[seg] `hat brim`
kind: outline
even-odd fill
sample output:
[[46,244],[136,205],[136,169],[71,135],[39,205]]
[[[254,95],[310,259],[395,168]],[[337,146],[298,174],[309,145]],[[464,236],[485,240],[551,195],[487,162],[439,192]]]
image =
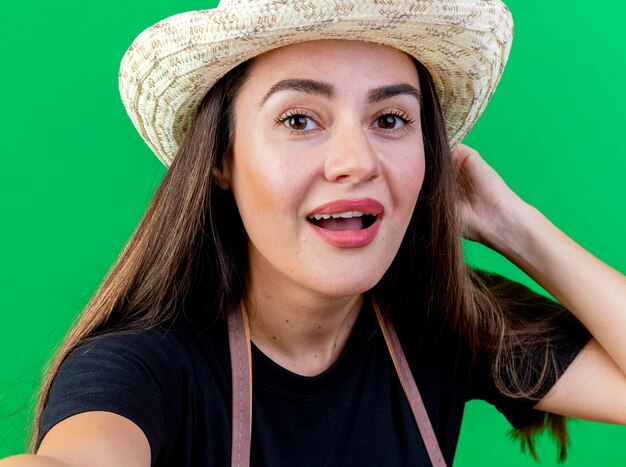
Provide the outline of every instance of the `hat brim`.
[[443,111],[450,144],[460,142],[480,116],[496,88],[508,57],[512,36],[512,20],[508,9],[499,0],[474,2],[460,1],[456,2],[382,2],[290,1],[251,3],[244,5],[183,13],[166,19],[146,30],[135,40],[122,59],[119,80],[122,101],[137,130],[162,162],[169,167],[176,154],[180,141],[194,120],[201,100],[218,79],[239,64],[270,50],[300,42],[329,39],[362,40],[394,47],[414,57],[428,69],[434,81]]

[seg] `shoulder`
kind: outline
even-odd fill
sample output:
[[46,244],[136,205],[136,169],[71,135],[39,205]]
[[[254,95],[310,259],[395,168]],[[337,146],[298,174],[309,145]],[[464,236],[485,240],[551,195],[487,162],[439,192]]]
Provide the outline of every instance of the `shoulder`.
[[[89,338],[76,347],[65,359],[55,376],[55,384],[68,378],[75,380],[78,375],[89,374],[91,378],[95,378],[97,370],[99,379],[110,378],[140,377],[162,379],[182,371],[185,362],[193,353],[193,348],[190,344],[193,340],[190,335],[181,328],[170,330],[160,327],[150,329],[110,332]],[[153,371],[158,368],[158,372]]]
[[186,365],[203,358],[212,351],[216,351],[225,340],[220,325],[212,328],[198,326],[186,321],[181,321],[170,325],[166,324],[146,329],[117,331],[108,332],[88,338],[72,351],[65,360],[59,370],[59,374],[76,365],[98,365],[102,370],[111,365],[124,363],[129,367],[138,366],[158,366],[163,368],[178,369],[184,369]]
[[181,392],[196,387],[185,383],[212,380],[214,372],[221,373],[229,369],[222,362],[229,362],[226,329],[220,325],[209,328],[196,325],[184,320],[172,325],[163,325],[147,329],[110,332],[89,338],[72,351],[63,362],[55,376],[51,396],[56,392],[66,398],[75,391],[74,397],[84,397],[89,390],[98,393],[109,390],[110,397],[134,397],[135,390],[139,393],[168,400],[180,398]]
[[88,338],[84,341],[69,354],[63,365],[75,361],[100,360],[107,357],[113,360],[124,359],[138,359],[163,363],[176,361],[181,356],[180,354],[193,348],[194,333],[191,327],[180,325],[173,327],[160,326],[146,329],[117,331],[113,331]]
[[228,354],[228,348],[221,344],[228,339],[219,327],[209,329],[183,322],[170,326],[162,326],[135,331],[111,332],[87,339],[69,354],[60,367],[51,386],[48,401],[40,420],[40,439],[55,425],[66,418],[83,412],[102,411],[118,414],[132,421],[142,429],[149,441],[155,456],[160,448],[169,442],[169,435],[187,423],[191,408],[205,392],[222,391],[222,381],[226,379],[227,365],[222,363],[224,353]]

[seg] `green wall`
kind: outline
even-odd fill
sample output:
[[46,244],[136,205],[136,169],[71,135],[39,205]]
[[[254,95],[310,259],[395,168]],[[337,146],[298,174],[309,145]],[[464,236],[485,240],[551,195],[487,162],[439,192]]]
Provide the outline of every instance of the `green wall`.
[[[107,271],[136,224],[165,170],[134,131],[118,99],[117,66],[127,46],[140,31],[166,16],[186,10],[210,7],[216,2],[193,0],[111,0],[102,5],[76,1],[56,2],[36,1],[4,5],[0,21],[1,79],[2,84],[0,204],[0,457],[22,451],[33,397],[43,365]],[[622,272],[626,270],[626,229],[624,175],[626,170],[625,111],[626,40],[621,34],[626,4],[619,0],[606,0],[600,9],[576,0],[510,0],[516,36],[508,67],[488,110],[466,141],[478,148],[518,193],[536,206],[586,248]],[[535,463],[508,439],[508,424],[495,410],[482,403],[471,403],[467,411],[455,466],[529,466]],[[572,452],[566,466],[626,466],[626,428],[586,422],[572,422]],[[468,245],[468,261],[530,283],[520,272],[500,257],[476,245]],[[542,465],[556,465],[554,445],[541,442]]]

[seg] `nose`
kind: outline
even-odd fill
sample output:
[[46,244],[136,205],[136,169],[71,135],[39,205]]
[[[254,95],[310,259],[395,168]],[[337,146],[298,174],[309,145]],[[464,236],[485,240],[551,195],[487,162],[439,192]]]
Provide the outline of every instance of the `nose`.
[[341,131],[337,131],[330,140],[324,168],[325,178],[332,182],[343,182],[360,183],[378,178],[381,173],[381,168],[379,156],[373,148],[366,131],[357,125],[349,125]]

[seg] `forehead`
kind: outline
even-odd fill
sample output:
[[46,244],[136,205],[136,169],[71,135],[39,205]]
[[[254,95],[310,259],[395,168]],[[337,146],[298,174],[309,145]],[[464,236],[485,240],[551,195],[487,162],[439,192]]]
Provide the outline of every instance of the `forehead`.
[[328,81],[333,81],[353,86],[362,83],[373,85],[404,82],[419,87],[417,71],[412,58],[404,52],[384,45],[361,41],[333,40],[317,40],[286,46],[260,55],[254,59],[250,71],[251,82],[270,81],[298,77]]

